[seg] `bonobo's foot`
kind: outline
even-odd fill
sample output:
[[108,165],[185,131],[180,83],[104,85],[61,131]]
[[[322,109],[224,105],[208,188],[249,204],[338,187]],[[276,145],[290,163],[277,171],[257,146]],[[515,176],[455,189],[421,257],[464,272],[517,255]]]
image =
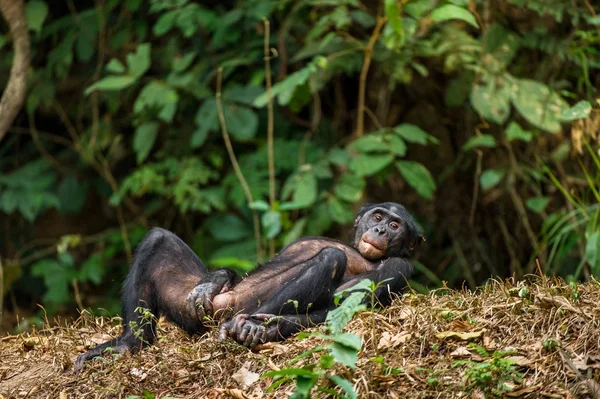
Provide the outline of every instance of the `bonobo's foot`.
[[270,319],[278,317],[276,315],[270,314],[255,314],[251,315],[245,314],[238,314],[221,325],[219,333],[219,340],[223,341],[229,337],[240,344],[250,348],[252,348],[259,344],[274,340],[277,335],[277,323],[269,323]]
[[189,315],[194,319],[204,323],[205,316],[212,316],[213,310],[212,301],[215,296],[227,289],[226,287],[212,282],[202,283],[195,286],[186,298],[186,309]]
[[123,355],[126,352],[135,348],[125,343],[123,343],[112,345],[106,345],[114,343],[111,340],[111,342],[99,345],[85,353],[79,355],[74,364],[74,368],[73,370],[75,374],[79,373],[83,368],[85,362],[94,358],[102,356],[104,353],[119,354]]

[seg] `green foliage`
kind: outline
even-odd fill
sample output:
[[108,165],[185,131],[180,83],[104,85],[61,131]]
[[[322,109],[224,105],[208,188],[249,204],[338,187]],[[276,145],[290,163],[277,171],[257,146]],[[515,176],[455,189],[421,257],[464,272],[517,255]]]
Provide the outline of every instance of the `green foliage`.
[[[314,333],[310,334],[300,334],[301,339],[311,336],[317,337],[325,341],[326,345],[318,345],[304,352],[290,361],[289,366],[280,370],[266,373],[261,377],[273,377],[274,381],[267,391],[271,391],[279,386],[295,379],[297,384],[294,393],[291,397],[300,398],[309,398],[311,390],[316,387],[317,391],[348,398],[356,398],[357,395],[353,388],[353,384],[345,378],[332,373],[336,362],[351,369],[355,368],[358,355],[362,347],[362,339],[358,335],[347,333],[342,333],[343,329],[356,313],[367,308],[362,303],[373,283],[369,280],[362,280],[357,284],[345,291],[336,295],[337,301],[349,294],[337,308],[329,312],[327,316],[326,325],[331,334]],[[295,362],[318,354],[319,359],[300,368],[294,367]],[[321,385],[320,381],[325,378],[344,392],[348,396],[341,395],[328,385]]]
[[482,357],[486,359],[482,361],[464,360],[460,360],[453,362],[453,367],[467,366],[464,379],[465,389],[469,392],[475,389],[482,391],[485,395],[502,396],[513,389],[506,383],[519,383],[523,374],[518,371],[514,361],[506,356],[514,354],[515,350],[495,351],[491,356],[484,347],[472,343],[468,345],[477,352]]
[[[217,4],[179,0],[152,0],[146,8],[141,1],[109,1],[98,7],[87,4],[58,8],[43,0],[27,0],[26,15],[33,42],[25,112],[0,145],[0,213],[8,219],[0,251],[20,265],[21,284],[34,277],[46,286],[46,300],[57,305],[72,303],[72,282],[109,287],[127,271],[126,234],[136,224],[168,226],[182,236],[209,264],[248,272],[262,255],[256,253],[252,208],[258,213],[261,248],[271,239],[277,249],[302,235],[339,235],[350,226],[360,203],[384,199],[403,201],[422,223],[432,257],[418,265],[424,283],[460,285],[465,277],[459,262],[453,261],[441,271],[438,267],[447,259],[464,258],[469,264],[482,264],[473,280],[482,281],[492,274],[509,275],[508,264],[520,264],[524,275],[541,255],[548,255],[542,266],[548,272],[576,279],[598,273],[598,159],[593,124],[598,112],[593,77],[600,67],[598,20],[583,3],[509,0],[511,12],[492,2],[410,0],[403,2],[386,0],[366,5],[353,0],[280,2],[262,0]],[[53,254],[38,259],[45,238],[64,235],[66,231],[92,243],[78,249],[73,266]],[[223,114],[237,159],[254,201],[250,205],[223,143],[216,99],[216,70],[223,67],[222,94]],[[482,228],[481,217],[497,209],[520,215],[505,221],[508,232],[527,232],[527,239],[506,240],[492,220]],[[269,150],[266,143],[267,103],[274,102],[274,176],[269,176]],[[0,33],[0,72],[8,77],[12,56],[11,35]],[[272,22],[269,39],[272,88],[267,94],[263,18]],[[364,135],[354,136],[359,87],[365,83]],[[465,220],[473,215],[475,223],[457,234],[447,217]],[[118,230],[109,246],[103,238],[94,241],[102,229]],[[470,199],[475,178],[483,194]],[[306,388],[313,377],[299,376]],[[273,184],[276,200],[267,202]],[[367,58],[371,64],[367,74],[362,73]],[[494,23],[478,17],[490,14]],[[518,259],[506,259],[507,253],[515,253]],[[48,225],[62,226],[55,234]],[[343,380],[330,382],[342,388]]]

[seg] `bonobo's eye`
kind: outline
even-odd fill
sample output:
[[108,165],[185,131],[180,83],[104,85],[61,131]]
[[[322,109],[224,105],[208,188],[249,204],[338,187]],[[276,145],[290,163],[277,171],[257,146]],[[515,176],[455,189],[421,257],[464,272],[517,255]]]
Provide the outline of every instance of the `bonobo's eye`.
[[379,222],[380,221],[383,219],[382,215],[379,213],[375,213],[373,216],[375,220]]
[[389,226],[392,230],[397,230],[400,226],[398,222],[393,221],[393,222],[390,223]]

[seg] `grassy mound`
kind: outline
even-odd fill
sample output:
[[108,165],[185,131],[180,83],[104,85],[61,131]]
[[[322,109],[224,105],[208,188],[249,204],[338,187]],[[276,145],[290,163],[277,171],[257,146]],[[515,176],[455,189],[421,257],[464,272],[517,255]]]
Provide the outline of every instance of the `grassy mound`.
[[[527,283],[491,283],[475,292],[442,289],[428,295],[409,294],[395,301],[392,306],[378,312],[362,312],[348,324],[346,331],[362,336],[362,347],[354,370],[337,362],[325,371],[325,376],[317,381],[322,391],[312,390],[314,396],[349,395],[326,376],[334,374],[349,381],[358,397],[421,398],[486,397],[497,395],[507,397],[600,398],[600,364],[600,284],[568,285],[560,281],[539,278]],[[253,352],[231,342],[218,343],[215,330],[201,337],[188,337],[172,324],[160,321],[160,342],[138,354],[92,361],[79,376],[72,372],[73,361],[84,348],[117,335],[120,330],[118,320],[83,317],[69,327],[49,327],[41,331],[0,338],[0,394],[6,398],[92,398],[140,396],[150,398],[228,397],[243,398],[284,397],[292,394],[296,388],[294,380],[283,383],[270,393],[266,390],[274,381],[273,377],[258,378],[266,372],[294,368],[323,369],[325,352],[308,353],[291,363],[293,359],[325,341],[313,336],[300,340],[294,337],[280,343],[270,343]]]

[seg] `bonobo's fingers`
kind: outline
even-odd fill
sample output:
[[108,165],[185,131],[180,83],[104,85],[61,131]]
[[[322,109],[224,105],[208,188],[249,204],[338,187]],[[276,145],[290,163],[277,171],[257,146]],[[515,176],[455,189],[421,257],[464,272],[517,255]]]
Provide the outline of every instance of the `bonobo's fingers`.
[[203,321],[205,316],[213,315],[212,300],[216,294],[218,286],[212,283],[207,283],[205,284],[199,284],[192,289],[186,298],[186,310],[191,317],[196,320]]
[[270,320],[271,319],[277,317],[277,315],[273,314],[261,313],[251,314],[251,318],[259,320],[263,322],[269,322]]
[[230,337],[236,341],[246,321],[250,316],[247,314],[238,314],[229,320],[223,323],[220,328],[219,336],[219,340],[222,341]]
[[266,335],[267,328],[263,325],[257,325],[257,331],[253,334],[253,338],[249,345],[250,348],[254,348],[258,344],[266,342]]

